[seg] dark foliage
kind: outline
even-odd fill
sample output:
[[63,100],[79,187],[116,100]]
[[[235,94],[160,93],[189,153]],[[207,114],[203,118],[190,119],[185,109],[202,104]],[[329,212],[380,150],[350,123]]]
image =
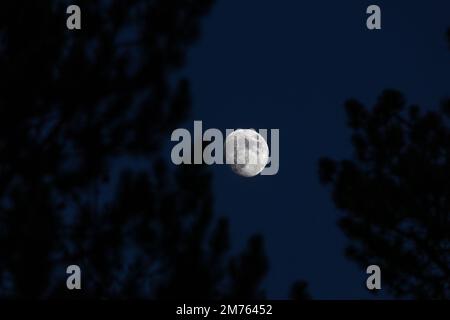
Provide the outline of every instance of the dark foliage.
[[[172,131],[185,120],[190,108],[189,82],[176,73],[185,63],[186,50],[198,36],[200,19],[210,10],[213,0],[177,0],[77,1],[82,10],[82,30],[70,31],[65,28],[67,1],[8,1],[2,4],[0,17],[0,296],[38,298],[55,297],[136,298],[214,298],[229,297],[260,298],[264,296],[260,286],[268,267],[261,237],[250,238],[247,250],[237,257],[228,256],[228,221],[213,219],[210,175],[200,166],[174,168],[167,160],[163,151]],[[72,264],[80,265],[83,277],[81,292],[67,291],[65,267]]]
[[344,212],[338,224],[352,241],[346,251],[347,255],[365,268],[371,263],[381,266],[383,282],[395,296],[401,297],[450,299],[450,101],[445,101],[439,111],[423,111],[417,106],[408,106],[402,94],[394,90],[386,90],[379,98],[375,106],[370,111],[357,101],[351,100],[345,104],[348,117],[348,124],[352,131],[352,141],[355,153],[354,160],[336,161],[326,158],[320,160],[320,180],[332,186],[334,203]]

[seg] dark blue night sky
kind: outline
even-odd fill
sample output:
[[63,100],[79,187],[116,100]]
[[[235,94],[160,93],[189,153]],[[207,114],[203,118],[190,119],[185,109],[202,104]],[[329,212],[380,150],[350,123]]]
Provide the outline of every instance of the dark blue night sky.
[[[191,51],[186,73],[191,78],[194,106],[192,120],[203,120],[204,128],[280,128],[280,170],[278,175],[252,178],[242,178],[234,174],[225,166],[213,166],[216,214],[230,216],[233,248],[240,249],[251,234],[260,233],[264,235],[270,262],[270,271],[265,284],[269,298],[286,298],[291,284],[295,279],[304,279],[309,282],[311,292],[314,298],[372,298],[365,286],[366,273],[344,257],[343,251],[347,240],[335,224],[340,213],[334,208],[328,189],[320,185],[317,173],[317,161],[322,155],[337,158],[351,157],[352,153],[343,104],[349,98],[356,98],[371,106],[383,89],[394,88],[404,92],[409,103],[416,103],[425,108],[436,108],[442,98],[449,94],[450,56],[444,33],[450,25],[450,2],[442,0],[424,1],[309,1],[219,0],[203,24],[203,37]],[[382,31],[369,31],[366,27],[366,7],[371,4],[378,4],[382,9]],[[192,128],[192,121],[185,126]]]

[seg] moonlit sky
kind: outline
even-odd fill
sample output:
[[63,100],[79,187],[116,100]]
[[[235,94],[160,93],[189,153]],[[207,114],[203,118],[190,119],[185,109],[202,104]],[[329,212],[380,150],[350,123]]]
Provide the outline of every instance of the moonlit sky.
[[[340,214],[334,207],[328,190],[319,184],[317,172],[317,160],[322,156],[341,158],[351,156],[350,133],[346,126],[343,104],[347,98],[356,98],[371,106],[384,88],[398,89],[405,93],[409,103],[417,103],[426,108],[436,108],[443,97],[449,95],[450,55],[445,38],[445,31],[450,25],[450,1],[440,0],[424,1],[355,1],[310,1],[218,0],[212,12],[203,22],[203,37],[190,52],[188,67],[185,72],[191,80],[194,110],[190,121],[185,125],[191,131],[194,120],[202,120],[204,129],[214,127],[224,131],[228,128],[280,128],[280,170],[278,175],[250,178],[244,178],[234,174],[227,166],[213,166],[216,214],[229,216],[234,250],[240,250],[252,233],[264,234],[271,269],[264,284],[269,298],[286,298],[291,284],[297,279],[307,279],[313,298],[372,298],[365,287],[366,272],[344,257],[343,252],[347,240],[335,223]],[[366,7],[371,4],[378,4],[382,9],[382,31],[370,31],[366,29]]]

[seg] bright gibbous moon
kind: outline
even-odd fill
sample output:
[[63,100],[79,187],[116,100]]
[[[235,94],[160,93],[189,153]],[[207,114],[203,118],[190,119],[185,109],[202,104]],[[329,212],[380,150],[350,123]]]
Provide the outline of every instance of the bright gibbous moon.
[[225,142],[226,163],[230,165],[233,171],[237,174],[246,177],[252,177],[258,175],[264,169],[268,162],[269,158],[269,149],[266,141],[259,133],[251,129],[239,129],[227,135]]

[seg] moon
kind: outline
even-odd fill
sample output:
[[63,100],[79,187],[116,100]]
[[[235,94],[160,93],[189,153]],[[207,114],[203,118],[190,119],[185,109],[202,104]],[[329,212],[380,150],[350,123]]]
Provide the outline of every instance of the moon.
[[225,143],[225,148],[226,162],[236,174],[246,177],[252,177],[258,175],[266,166],[269,160],[269,150],[267,142],[259,133],[252,129],[238,129],[229,134],[226,138]]

